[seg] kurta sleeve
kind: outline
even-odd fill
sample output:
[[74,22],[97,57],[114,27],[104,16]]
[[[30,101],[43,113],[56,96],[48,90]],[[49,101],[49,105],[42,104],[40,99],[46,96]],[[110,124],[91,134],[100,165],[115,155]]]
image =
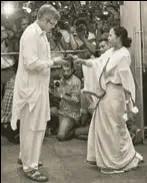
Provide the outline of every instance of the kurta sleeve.
[[38,35],[32,32],[30,33],[29,31],[28,35],[24,35],[26,36],[22,39],[23,43],[22,42],[23,48],[22,48],[23,50],[24,64],[27,69],[33,71],[45,72],[43,71],[49,68],[47,67],[51,67],[53,64],[54,63],[50,60],[40,60],[38,56],[38,37],[37,37]]

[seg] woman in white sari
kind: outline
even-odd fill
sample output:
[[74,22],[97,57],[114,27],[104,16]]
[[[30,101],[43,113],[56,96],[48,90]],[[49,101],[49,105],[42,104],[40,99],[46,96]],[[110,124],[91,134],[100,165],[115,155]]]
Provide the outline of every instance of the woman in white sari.
[[89,60],[85,60],[77,59],[77,62],[84,64],[83,68],[84,76],[84,91],[92,94],[95,105],[95,109],[90,126],[88,138],[87,156],[87,160],[89,163],[93,163],[97,165],[103,173],[122,173],[136,167],[143,161],[143,157],[135,151],[129,132],[126,125],[126,119],[123,117],[129,105],[129,111],[133,111],[131,110],[134,109],[132,104],[135,103],[135,86],[132,74],[130,68],[131,61],[130,54],[127,48],[130,47],[131,41],[125,28],[120,27],[110,29],[109,40],[112,48],[105,52],[101,57]]

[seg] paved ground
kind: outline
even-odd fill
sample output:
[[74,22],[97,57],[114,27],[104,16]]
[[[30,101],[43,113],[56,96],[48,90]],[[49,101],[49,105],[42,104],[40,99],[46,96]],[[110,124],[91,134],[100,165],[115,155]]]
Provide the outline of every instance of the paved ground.
[[[65,142],[58,142],[54,137],[46,138],[45,137],[42,153],[41,159],[44,165],[44,167],[40,170],[49,176],[49,182],[52,183],[147,183],[147,139],[144,145],[139,145],[135,147],[139,152],[143,154],[145,161],[146,161],[142,167],[134,171],[119,175],[107,175],[101,174],[95,166],[91,166],[85,162],[86,152],[86,141],[77,140],[75,139],[71,141]],[[16,163],[18,155],[19,150],[19,146],[12,144],[2,137],[1,140],[1,183],[33,183],[24,177],[21,169]]]

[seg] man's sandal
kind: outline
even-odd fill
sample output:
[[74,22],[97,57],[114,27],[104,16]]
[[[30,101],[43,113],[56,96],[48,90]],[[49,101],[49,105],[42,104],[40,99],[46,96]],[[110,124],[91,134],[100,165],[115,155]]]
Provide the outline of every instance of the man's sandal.
[[48,178],[37,170],[33,169],[33,170],[26,172],[24,172],[25,177],[26,177],[31,180],[38,182],[47,182],[48,180]]
[[[22,160],[20,158],[17,160],[17,164],[22,165]],[[38,167],[39,165],[39,167],[43,166],[43,163],[39,161]]]

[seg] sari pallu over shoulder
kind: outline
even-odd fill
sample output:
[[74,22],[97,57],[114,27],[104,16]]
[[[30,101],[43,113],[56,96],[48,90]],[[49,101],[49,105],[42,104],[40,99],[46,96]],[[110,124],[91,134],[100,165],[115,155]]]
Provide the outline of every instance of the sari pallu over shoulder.
[[[132,99],[135,104],[135,85],[134,81],[133,76],[130,69],[131,59],[129,51],[124,47],[121,48],[121,49],[114,51],[114,49],[112,48],[105,52],[101,57],[87,60],[86,62],[91,62],[93,66],[89,67],[83,66],[84,82],[84,87],[83,92],[90,93],[93,95],[94,100],[98,102],[98,99],[102,97],[103,96],[106,89],[106,85],[109,81],[115,84],[122,84],[123,88],[130,93]],[[112,75],[111,76],[111,77],[108,76]]]

